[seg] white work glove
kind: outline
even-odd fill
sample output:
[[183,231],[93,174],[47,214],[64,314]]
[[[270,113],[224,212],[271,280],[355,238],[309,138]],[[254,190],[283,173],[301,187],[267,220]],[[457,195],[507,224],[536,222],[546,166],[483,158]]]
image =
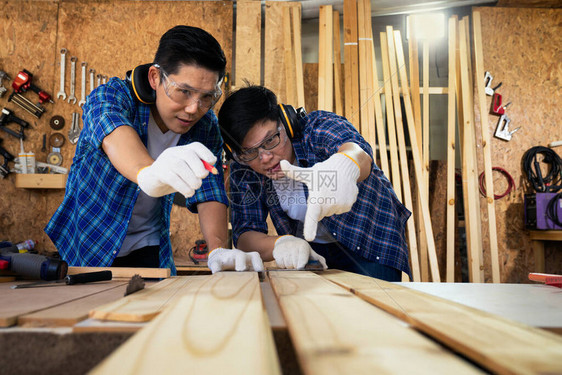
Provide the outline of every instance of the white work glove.
[[280,161],[280,166],[287,177],[307,185],[309,193],[307,201],[307,210],[304,223],[304,238],[308,241],[313,241],[316,236],[318,222],[325,217],[337,214],[341,214],[349,211],[357,199],[358,193],[357,181],[360,174],[360,169],[357,163],[350,157],[342,153],[336,153],[326,160],[308,168],[297,167],[284,160]]
[[151,165],[142,169],[138,172],[137,179],[139,187],[148,195],[152,197],[159,197],[170,194],[174,192],[179,192],[187,198],[193,196],[196,190],[202,185],[202,181],[209,173],[202,162],[204,160],[212,165],[216,163],[217,159],[209,149],[199,142],[195,142],[187,145],[171,147],[165,150],[158,157]]
[[236,249],[217,248],[210,253],[208,257],[207,265],[213,274],[217,272],[226,270],[249,271],[264,272],[264,266],[261,258],[259,252],[246,252]]
[[322,265],[324,269],[328,268],[324,257],[315,252],[311,247],[308,242],[300,238],[295,237],[291,235],[285,235],[278,238],[275,242],[273,252],[273,256],[278,267],[283,268],[290,268],[300,270],[304,269],[309,260],[316,260]]

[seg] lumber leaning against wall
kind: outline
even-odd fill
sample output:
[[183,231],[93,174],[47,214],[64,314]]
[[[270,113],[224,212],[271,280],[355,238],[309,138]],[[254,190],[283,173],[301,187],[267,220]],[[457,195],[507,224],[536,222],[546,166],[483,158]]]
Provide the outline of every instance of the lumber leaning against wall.
[[[41,151],[43,134],[50,136],[53,131],[49,126],[49,119],[56,114],[63,116],[67,122],[61,132],[67,137],[71,122],[71,112],[78,112],[81,116],[81,108],[56,99],[59,88],[59,50],[64,47],[69,50],[66,56],[66,91],[69,95],[70,65],[70,56],[77,56],[77,95],[80,100],[80,62],[88,61],[88,67],[103,75],[124,77],[126,71],[132,69],[135,65],[152,61],[160,36],[168,29],[178,24],[186,24],[205,28],[220,42],[227,57],[227,71],[230,71],[232,56],[232,26],[233,14],[232,3],[227,1],[200,2],[192,1],[161,2],[157,1],[105,1],[101,2],[63,1],[27,1],[12,0],[0,2],[4,14],[3,27],[0,32],[0,69],[8,73],[12,78],[23,68],[34,74],[34,83],[53,96],[55,104],[45,104],[47,110],[39,120],[6,100],[12,89],[0,99],[0,106],[13,110],[17,116],[29,122],[32,127],[26,131],[25,149],[34,152],[38,161],[45,161],[49,148],[45,152]],[[15,189],[14,185],[15,175],[10,175],[0,182],[0,238],[15,241],[22,241],[30,238],[37,242],[37,250],[55,251],[54,247],[42,230],[62,201],[64,190]],[[186,209],[175,206],[172,213],[171,234],[173,249],[189,249],[196,239],[202,238],[199,228],[197,216],[189,213]],[[2,146],[16,157],[20,149],[19,140],[2,132]],[[60,150],[64,159],[62,167],[70,167],[75,148],[67,140]],[[37,101],[37,95],[31,91],[23,95],[33,101]],[[4,86],[11,86],[8,82],[4,80]]]

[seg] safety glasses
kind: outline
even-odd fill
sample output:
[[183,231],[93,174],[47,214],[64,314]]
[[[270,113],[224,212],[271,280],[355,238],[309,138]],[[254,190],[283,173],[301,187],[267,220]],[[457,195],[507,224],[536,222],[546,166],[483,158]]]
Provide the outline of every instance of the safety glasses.
[[160,70],[162,78],[165,93],[170,99],[177,103],[185,106],[189,106],[196,102],[197,102],[199,108],[205,111],[207,111],[213,107],[222,95],[222,91],[220,87],[221,82],[219,82],[214,91],[204,91],[193,88],[186,84],[182,83],[180,84],[171,79],[167,73],[157,64],[153,65]]

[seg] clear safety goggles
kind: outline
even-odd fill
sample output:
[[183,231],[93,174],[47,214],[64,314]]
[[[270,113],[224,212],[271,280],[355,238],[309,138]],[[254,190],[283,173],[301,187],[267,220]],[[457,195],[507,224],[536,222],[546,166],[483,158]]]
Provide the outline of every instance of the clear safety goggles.
[[171,79],[167,73],[157,64],[153,65],[159,69],[163,78],[163,84],[166,95],[175,102],[185,106],[189,106],[196,102],[197,102],[199,108],[205,111],[207,111],[213,107],[222,95],[222,91],[220,87],[222,79],[217,85],[214,91],[205,91],[193,88],[184,83],[178,83]]

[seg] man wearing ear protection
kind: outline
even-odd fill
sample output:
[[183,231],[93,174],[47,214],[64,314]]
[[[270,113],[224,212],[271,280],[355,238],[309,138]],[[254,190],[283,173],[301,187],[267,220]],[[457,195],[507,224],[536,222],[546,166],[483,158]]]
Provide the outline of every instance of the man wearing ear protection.
[[[236,91],[225,100],[219,112],[219,122],[227,154],[232,159],[230,175],[230,194],[234,243],[239,249],[250,252],[259,252],[264,261],[275,260],[279,267],[301,269],[311,260],[316,260],[326,267],[335,268],[391,281],[401,281],[401,272],[410,273],[405,227],[410,213],[398,200],[389,181],[373,161],[371,147],[345,118],[329,112],[316,111],[309,114],[285,104],[278,104],[275,94],[265,87],[249,86]],[[266,219],[269,213],[279,236],[269,236]]]
[[[234,249],[223,249],[227,242],[227,203],[221,165],[222,141],[213,107],[222,94],[220,87],[225,73],[226,59],[219,43],[207,32],[196,27],[176,26],[162,35],[153,63],[136,67],[125,80],[115,77],[97,88],[89,95],[83,109],[83,127],[68,178],[64,199],[45,229],[65,261],[74,266],[109,266],[170,268],[176,275],[170,239],[170,216],[174,194],[178,192],[185,196],[187,208],[199,214],[200,228],[210,249],[215,249],[208,265],[215,271],[225,269],[245,270],[249,269],[262,270],[263,266],[258,253],[251,254]],[[203,162],[216,166],[218,174],[210,174]]]

